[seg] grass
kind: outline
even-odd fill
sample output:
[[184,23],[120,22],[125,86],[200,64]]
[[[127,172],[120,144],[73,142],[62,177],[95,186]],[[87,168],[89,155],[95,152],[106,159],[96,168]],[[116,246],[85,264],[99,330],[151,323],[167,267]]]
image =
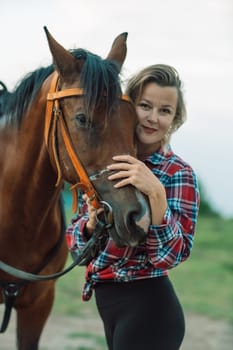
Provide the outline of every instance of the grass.
[[[170,275],[185,312],[193,312],[208,316],[215,319],[222,319],[233,323],[233,281],[232,277],[233,267],[232,251],[233,245],[233,220],[225,220],[221,218],[208,218],[200,217],[197,229],[193,250],[190,258],[184,263],[170,271]],[[57,289],[57,295],[54,310],[55,312],[67,315],[74,315],[80,317],[90,317],[97,314],[94,298],[88,302],[82,302],[81,297],[81,293],[84,282],[84,275],[85,271],[83,267],[77,267],[67,275],[59,279]]]
[[[54,311],[61,314],[81,317],[87,317],[93,314],[97,314],[96,308],[93,297],[90,302],[82,302],[82,289],[85,281],[84,279],[85,271],[85,267],[76,267],[66,275],[58,280],[57,282],[56,299],[54,307]],[[69,258],[67,263],[69,264],[71,263],[71,259]]]
[[[96,347],[98,346],[101,347],[102,350],[105,343],[105,339],[101,336],[94,334],[92,334],[88,332],[75,332],[70,334],[70,337],[76,339],[78,338],[79,339],[81,338],[85,340],[87,339],[91,340]],[[87,350],[86,348],[85,346],[85,350]]]
[[200,218],[198,225],[192,253],[190,259],[170,272],[170,276],[173,281],[177,291],[185,310],[209,316],[216,319],[223,319],[233,323],[233,281],[232,277],[233,267],[232,251],[233,243],[233,220],[226,220],[219,218]]

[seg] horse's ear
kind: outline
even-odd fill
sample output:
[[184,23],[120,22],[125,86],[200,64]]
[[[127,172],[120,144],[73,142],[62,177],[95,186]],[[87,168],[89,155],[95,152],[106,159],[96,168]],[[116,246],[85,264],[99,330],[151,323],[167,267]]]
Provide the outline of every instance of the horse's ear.
[[8,92],[8,90],[5,84],[1,81],[0,82],[0,93],[3,92]]
[[123,64],[126,57],[127,51],[127,47],[126,42],[128,34],[129,33],[125,32],[116,37],[116,38],[113,43],[110,51],[107,57],[107,59],[115,61],[120,65],[120,69]]
[[83,62],[82,60],[76,60],[69,51],[68,51],[55,40],[48,30],[47,27],[44,27],[50,50],[53,57],[53,61],[56,69],[57,69],[59,73],[65,80],[69,78],[75,70],[77,74],[77,69],[80,73],[82,68]]

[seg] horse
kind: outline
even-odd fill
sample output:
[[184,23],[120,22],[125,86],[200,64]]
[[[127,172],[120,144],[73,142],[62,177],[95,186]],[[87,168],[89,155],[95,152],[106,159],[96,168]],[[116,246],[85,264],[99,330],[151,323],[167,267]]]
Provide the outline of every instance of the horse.
[[[67,259],[68,250],[64,237],[66,224],[61,194],[65,182],[69,183],[74,191],[74,202],[77,198],[76,189],[86,194],[96,208],[102,205],[111,208],[112,220],[107,231],[117,246],[126,246],[133,247],[144,240],[148,229],[150,218],[147,199],[132,186],[116,190],[108,177],[107,165],[111,163],[113,155],[126,154],[136,156],[135,151],[134,132],[137,121],[135,109],[128,97],[122,94],[120,78],[120,72],[127,53],[127,33],[122,33],[115,38],[106,59],[83,49],[67,50],[55,40],[46,27],[44,27],[53,63],[47,67],[41,67],[28,74],[18,83],[13,92],[8,92],[4,84],[1,102],[1,112],[4,122],[0,128],[0,261],[18,269],[40,275],[54,274],[63,269]],[[11,305],[16,310],[17,338],[17,350],[37,350],[42,332],[54,302],[56,279],[31,282],[15,276],[0,268],[0,288],[2,292],[1,301]],[[2,327],[3,332],[9,319],[10,309]]]

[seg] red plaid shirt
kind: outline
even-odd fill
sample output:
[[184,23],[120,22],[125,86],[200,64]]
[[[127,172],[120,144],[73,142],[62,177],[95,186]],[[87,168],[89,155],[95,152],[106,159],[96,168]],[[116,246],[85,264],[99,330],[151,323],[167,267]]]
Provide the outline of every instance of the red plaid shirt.
[[[91,261],[86,270],[86,282],[83,291],[83,300],[90,300],[95,284],[108,281],[124,282],[167,275],[167,270],[174,267],[189,257],[192,247],[199,206],[199,195],[197,178],[194,172],[190,166],[175,154],[170,149],[166,154],[161,150],[146,159],[145,163],[158,178],[164,186],[166,191],[168,206],[161,225],[150,225],[147,237],[146,242],[135,248],[126,247],[122,248],[117,247],[110,236],[104,249],[97,257]],[[79,252],[84,247],[86,240],[83,231],[88,218],[85,204],[82,203],[83,207],[83,216],[79,215],[72,219],[71,225],[67,229],[67,242],[70,250]]]

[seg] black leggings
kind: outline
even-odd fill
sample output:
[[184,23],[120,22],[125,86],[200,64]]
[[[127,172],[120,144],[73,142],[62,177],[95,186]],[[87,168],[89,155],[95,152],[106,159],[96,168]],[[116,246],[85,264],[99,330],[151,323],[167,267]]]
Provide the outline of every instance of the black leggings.
[[179,350],[184,336],[185,327],[183,311],[170,281],[168,277],[158,277],[154,278],[122,283],[105,283],[97,285],[95,291],[96,302],[99,313],[103,321],[106,338],[109,350]]

